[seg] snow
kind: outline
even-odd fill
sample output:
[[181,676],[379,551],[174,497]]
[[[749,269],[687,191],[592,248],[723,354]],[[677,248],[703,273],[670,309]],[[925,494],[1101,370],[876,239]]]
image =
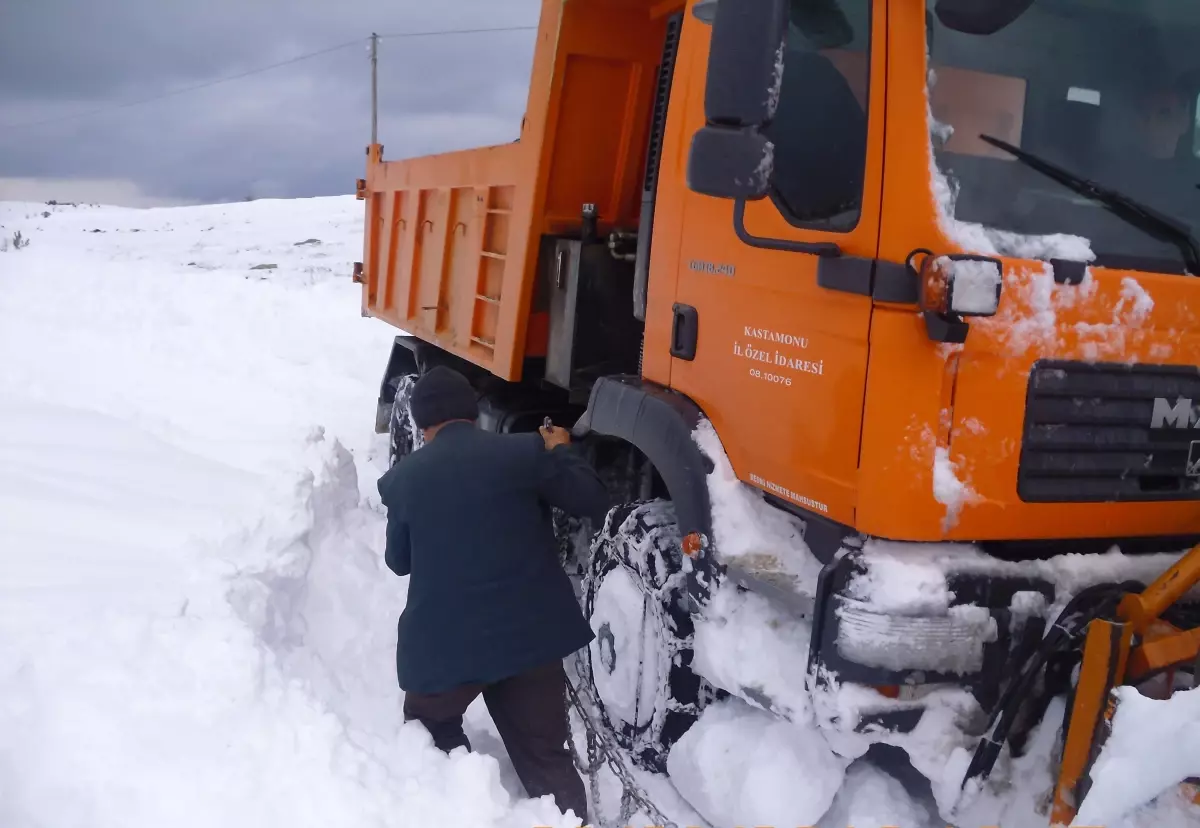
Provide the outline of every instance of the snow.
[[[1143,697],[1132,688],[1118,688],[1119,702],[1112,732],[1092,770],[1093,785],[1080,807],[1072,826],[1104,826],[1108,828],[1188,828],[1200,822],[1200,807],[1189,802],[1178,782],[1200,771],[1200,754],[1196,731],[1200,720],[1200,690],[1179,692],[1166,702]],[[954,813],[955,825],[1046,826],[1056,778],[1054,759],[1058,729],[1065,713],[1065,701],[1060,698],[1053,700],[1041,724],[1035,728],[1025,755],[1014,759],[1004,751],[992,778],[992,785],[967,797]],[[970,757],[962,750],[948,764],[943,789],[945,799],[955,792]]]
[[[1127,555],[1115,547],[1104,553],[1088,554],[1066,554],[1043,560],[1008,562],[987,556],[976,546],[969,544],[928,544],[872,540],[865,542],[862,552],[867,572],[853,577],[847,591],[851,596],[865,603],[875,612],[905,615],[935,615],[947,612],[955,596],[948,586],[948,576],[958,573],[970,573],[1000,577],[1033,577],[1043,579],[1056,590],[1056,604],[1061,604],[1084,588],[1101,583],[1117,583],[1129,579],[1149,583],[1172,565],[1185,550],[1168,553]],[[1200,596],[1200,587],[1190,595]]]
[[[847,595],[865,603],[875,612],[894,615],[934,615],[946,610],[955,596],[949,588],[944,567],[937,565],[941,562],[940,547],[929,547],[925,556],[910,554],[915,550],[907,545],[893,550],[877,541],[869,541],[864,550],[870,557],[869,566],[864,573],[852,578],[847,588]],[[970,551],[970,547],[952,544],[945,557],[954,561],[960,560],[954,553]]]
[[1030,828],[1049,825],[1049,806],[1055,782],[1054,758],[1057,738],[1065,710],[1063,698],[1052,699],[1042,721],[1034,728],[1024,755],[1015,758],[1007,751],[1002,752],[987,786],[969,789],[967,795],[954,807],[950,804],[958,794],[971,758],[970,751],[964,748],[953,749],[944,763],[942,775],[935,786],[935,794],[943,806],[943,815],[959,826],[1001,826],[1005,828]]
[[[1120,297],[1114,305],[1111,323],[1092,324],[1081,322],[1075,324],[1074,329],[1079,338],[1079,348],[1083,359],[1094,362],[1102,359],[1110,361],[1126,361],[1129,348],[1142,332],[1154,305],[1154,300],[1136,279],[1127,276],[1122,279]],[[1160,347],[1155,358],[1167,358],[1173,349],[1170,343],[1159,343]]]
[[1125,302],[1131,302],[1130,316],[1131,320],[1139,324],[1145,321],[1154,306],[1154,301],[1147,291],[1133,277],[1127,276],[1122,279],[1121,300],[1113,314],[1118,318],[1125,307]]
[[720,557],[754,570],[777,573],[785,579],[788,586],[798,592],[811,595],[820,569],[820,564],[804,542],[804,525],[802,521],[768,504],[759,491],[741,482],[735,473],[713,425],[706,420],[697,426],[693,437],[700,449],[713,461],[714,471],[707,477],[712,506],[714,541]]
[[0,226],[30,238],[29,247],[0,253],[0,555],[0,824],[25,826],[394,825],[492,826],[573,825],[548,798],[525,799],[503,755],[442,755],[418,725],[402,724],[394,671],[394,624],[404,600],[404,584],[381,566],[382,515],[371,495],[387,451],[371,427],[379,372],[394,331],[360,316],[349,264],[361,254],[361,204],[350,198],[148,210],[2,204]]
[[[1079,826],[1110,825],[1163,794],[1189,778],[1200,778],[1200,688],[1177,692],[1169,699],[1159,700],[1142,696],[1135,688],[1123,687],[1116,690],[1118,703],[1112,730],[1092,770],[1092,787],[1081,804],[1074,824]],[[1174,825],[1195,824],[1200,818],[1200,807],[1176,803]],[[1166,812],[1155,813],[1155,824],[1166,826],[1162,820],[1170,818]]]
[[[1006,298],[995,317],[974,319],[972,325],[1001,343],[1003,356],[1022,357],[1032,350],[1039,358],[1079,358],[1089,361],[1130,361],[1129,351],[1143,344],[1144,338],[1154,330],[1147,325],[1154,306],[1154,299],[1137,280],[1131,277],[1123,277],[1119,296],[1112,305],[1111,320],[1096,323],[1078,322],[1069,327],[1060,323],[1060,312],[1071,310],[1100,312],[1098,283],[1090,269],[1086,269],[1083,281],[1079,285],[1056,284],[1050,264],[1036,264],[1021,268],[1008,276],[1004,289]],[[1153,353],[1156,359],[1169,358],[1172,349],[1170,343],[1157,343]],[[1077,341],[1071,342],[1063,335],[1072,331]]]
[[767,90],[767,121],[773,119],[776,113],[780,97],[784,71],[787,42],[786,36],[780,43],[776,51],[770,85]]
[[[946,508],[941,522],[943,531],[948,532],[956,525],[963,509],[982,500],[970,483],[972,459],[962,455],[952,457],[948,448],[939,444],[937,433],[931,425],[920,422],[914,415],[906,429],[906,440],[912,460],[931,469],[931,493],[935,501]],[[952,415],[951,409],[943,408],[939,414],[941,427],[946,428]],[[970,420],[963,426],[973,433],[980,433],[985,428],[976,420]],[[961,352],[962,345],[951,345],[942,356],[948,360]]]
[[930,71],[926,95],[926,113],[931,137],[929,159],[932,186],[939,227],[948,240],[970,254],[1044,260],[1054,259],[1089,262],[1095,259],[1089,239],[1065,234],[1024,235],[959,220],[955,216],[956,191],[947,175],[938,167],[932,141],[946,141],[950,136],[953,127],[938,122],[934,116],[929,98],[929,91],[936,82],[936,75]]
[[948,448],[936,446],[933,470],[933,493],[936,501],[946,507],[946,515],[943,522],[943,530],[948,531],[955,525],[963,507],[975,499],[975,494],[969,486],[960,480],[957,468],[950,458]]
[[831,751],[818,729],[781,720],[751,708],[739,699],[733,698],[709,705],[696,723],[672,749],[667,766],[672,782],[713,826],[755,825],[764,826],[799,826],[815,824],[829,809],[843,782],[847,762]]
[[751,183],[755,187],[756,191],[766,191],[773,171],[774,157],[774,145],[769,141],[764,143],[763,153],[757,166],[756,166]]
[[746,696],[750,701],[799,725],[812,721],[811,703],[806,687],[807,662],[811,625],[803,620],[788,616],[774,607],[768,600],[752,592],[740,591],[734,584],[724,583],[712,597],[703,617],[696,620],[693,638],[693,669],[714,685],[728,692]]
[[617,567],[601,584],[596,595],[593,617],[601,627],[591,645],[593,663],[600,667],[593,670],[597,691],[608,707],[610,717],[615,714],[622,721],[642,727],[648,725],[655,712],[653,704],[638,704],[655,697],[658,687],[667,677],[658,673],[660,660],[647,655],[659,646],[656,624],[643,624],[643,609],[646,602],[641,589],[625,567]]
[[954,312],[965,314],[986,314],[996,311],[998,289],[1001,283],[1001,270],[994,262],[973,260],[952,260],[947,257],[938,257],[936,264],[937,268],[948,270],[953,280],[953,288],[951,308]]

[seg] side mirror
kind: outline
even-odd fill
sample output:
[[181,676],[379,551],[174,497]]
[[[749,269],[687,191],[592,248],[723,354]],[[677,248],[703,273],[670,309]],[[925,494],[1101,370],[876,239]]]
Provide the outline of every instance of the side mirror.
[[927,255],[920,270],[920,305],[923,310],[947,317],[992,317],[998,312],[1003,282],[1003,267],[1001,261],[991,257],[960,254],[938,256]]
[[773,145],[759,131],[774,119],[782,81],[788,0],[738,0],[700,4],[695,11],[699,17],[712,19],[712,33],[705,91],[705,126],[693,136],[688,162],[687,181],[691,190],[715,198],[757,200],[767,196],[773,168]]
[[714,16],[706,80],[705,109],[706,120],[711,125],[763,127],[773,118],[778,100],[783,68],[782,56],[786,33],[787,9],[785,0],[737,0],[737,2],[717,2]]
[[719,0],[698,0],[692,8],[692,14],[698,20],[707,25],[711,25],[714,21],[716,10]]
[[740,200],[759,200],[769,193],[771,175],[773,170],[774,145],[761,133],[753,129],[735,129],[726,127],[706,126],[694,133],[689,153],[686,178],[688,188],[700,194],[718,198]]
[[940,22],[949,29],[966,34],[979,35],[991,35],[1003,29],[1015,21],[1033,5],[1034,0],[937,0],[934,12]]
[[[965,254],[938,255],[928,250],[921,249],[912,252],[906,263],[908,271],[917,277],[919,304],[925,324],[927,334],[932,341],[944,343],[964,343],[969,332],[969,325],[963,317],[992,317],[998,312],[1003,285],[1003,264],[999,259]],[[919,256],[924,256],[918,267],[913,261]]]

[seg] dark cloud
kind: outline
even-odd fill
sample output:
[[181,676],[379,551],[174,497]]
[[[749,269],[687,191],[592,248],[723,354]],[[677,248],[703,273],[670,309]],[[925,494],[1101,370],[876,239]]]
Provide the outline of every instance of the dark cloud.
[[[198,3],[158,0],[18,0],[0,3],[0,178],[128,179],[149,195],[191,200],[224,200],[250,196],[308,196],[350,192],[361,173],[370,124],[367,35],[484,27],[537,25],[538,0],[448,0],[443,5],[407,0],[215,0]],[[380,136],[389,158],[515,140],[524,107],[535,33],[531,31],[382,40],[379,60]],[[347,48],[234,81],[139,106],[113,109],[124,102],[206,82],[353,40]],[[95,110],[102,114],[27,127],[21,125]]]

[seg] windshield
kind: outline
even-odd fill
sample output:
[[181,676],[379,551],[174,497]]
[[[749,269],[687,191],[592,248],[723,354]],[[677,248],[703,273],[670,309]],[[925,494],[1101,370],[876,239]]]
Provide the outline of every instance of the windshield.
[[[988,37],[962,34],[942,26],[932,12],[933,0],[927,1],[933,143],[937,165],[952,185],[952,218],[1027,237],[1063,234],[1087,238],[1099,266],[1183,273],[1183,259],[1176,245],[1159,239],[1113,214],[1097,201],[1082,196],[979,138],[981,133],[996,137],[1084,178],[1120,192],[1171,217],[1195,234],[1200,232],[1200,138],[1196,114],[1200,80],[1200,2],[1192,0],[1039,0],[1012,25]],[[1017,240],[1010,239],[1000,254],[1019,255]]]

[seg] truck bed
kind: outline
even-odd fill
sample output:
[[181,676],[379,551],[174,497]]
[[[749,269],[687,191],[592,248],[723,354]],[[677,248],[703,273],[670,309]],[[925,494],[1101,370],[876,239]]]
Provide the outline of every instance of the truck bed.
[[[365,312],[483,366],[495,368],[496,354],[510,351],[515,347],[514,304],[520,300],[519,274],[523,269],[522,233],[514,232],[513,212],[518,193],[521,147],[517,143],[404,161],[373,164],[367,182],[367,240],[364,254]],[[503,303],[508,303],[506,325],[500,324]]]
[[652,105],[668,14],[684,5],[643,0],[543,0],[526,113],[519,140],[510,144],[403,160],[384,161],[382,145],[368,147],[366,178],[358,182],[358,197],[366,201],[364,260],[356,279],[363,284],[363,311],[513,382],[521,379],[525,358],[545,356],[548,336],[548,308],[546,259],[538,254],[545,240],[578,233],[584,204],[596,205],[599,231],[637,229]]

